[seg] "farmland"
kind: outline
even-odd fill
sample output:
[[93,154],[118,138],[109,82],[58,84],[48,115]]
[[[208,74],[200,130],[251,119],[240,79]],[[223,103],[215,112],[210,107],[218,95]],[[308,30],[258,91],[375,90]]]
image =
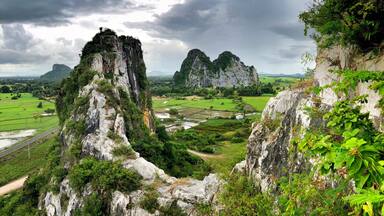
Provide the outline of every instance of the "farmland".
[[[237,112],[236,108],[237,104],[233,100],[228,98],[224,98],[204,99],[200,97],[171,98],[168,97],[164,98],[158,97],[153,97],[153,106],[155,110],[159,110],[169,108],[178,108],[185,109],[183,108],[200,109],[208,109],[218,111],[224,111]],[[252,106],[258,111],[262,111],[268,101],[271,96],[261,96],[257,97],[243,97],[244,101]]]
[[222,174],[228,174],[233,166],[245,158],[247,139],[250,133],[252,123],[259,120],[261,112],[271,96],[246,97],[242,97],[242,101],[252,106],[256,110],[248,115],[246,119],[234,119],[233,116],[239,115],[236,102],[232,99],[226,98],[205,99],[201,97],[193,96],[188,97],[153,97],[153,105],[155,113],[166,113],[172,110],[177,110],[178,115],[184,116],[181,120],[173,120],[177,122],[175,123],[168,119],[165,124],[175,124],[184,125],[180,122],[193,121],[197,122],[196,124],[183,130],[177,130],[171,133],[174,141],[186,145],[190,152],[202,158],[212,167],[215,172]]
[[[2,93],[0,96],[0,132],[9,131],[23,130],[30,129],[35,129],[38,133],[46,130],[57,125],[59,121],[55,115],[50,116],[44,112],[49,109],[55,109],[55,106],[53,102],[42,100],[37,99],[39,98],[32,97],[32,95],[28,93],[22,93],[20,98],[13,100],[11,94]],[[42,107],[38,109],[38,104],[41,102]]]
[[[54,144],[59,141],[55,138],[50,138],[50,139],[39,141],[42,143],[37,143],[30,148],[29,155],[27,147],[21,150],[0,160],[0,186],[1,186],[9,182],[22,176],[27,175],[34,171],[38,170],[38,169],[43,167],[47,162],[47,155],[49,150]],[[27,156],[30,155],[30,158]]]

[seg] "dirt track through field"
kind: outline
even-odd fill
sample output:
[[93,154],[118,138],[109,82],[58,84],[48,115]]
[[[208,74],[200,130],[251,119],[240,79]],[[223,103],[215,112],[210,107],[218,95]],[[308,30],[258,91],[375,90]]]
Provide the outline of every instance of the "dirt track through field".
[[24,183],[28,177],[29,176],[24,176],[7,184],[1,187],[0,188],[0,196],[6,195],[7,194],[15,190],[19,189],[23,187]]
[[199,157],[204,160],[211,159],[222,159],[223,157],[223,155],[209,154],[207,154],[203,153],[188,149],[188,151],[189,153]]

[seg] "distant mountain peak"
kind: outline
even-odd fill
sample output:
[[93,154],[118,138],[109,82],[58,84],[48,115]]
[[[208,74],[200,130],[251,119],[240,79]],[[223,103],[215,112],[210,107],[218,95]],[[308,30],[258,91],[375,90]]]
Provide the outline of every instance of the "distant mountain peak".
[[213,61],[202,51],[198,49],[191,49],[188,53],[181,66],[180,71],[175,72],[173,79],[175,85],[189,87],[222,87],[245,86],[255,85],[259,82],[256,70],[253,66],[247,66],[242,62],[241,62],[239,57],[229,51],[224,51]]
[[53,64],[52,69],[52,70],[40,76],[40,79],[46,81],[57,81],[59,82],[65,78],[69,76],[69,75],[72,70],[70,67],[64,64]]

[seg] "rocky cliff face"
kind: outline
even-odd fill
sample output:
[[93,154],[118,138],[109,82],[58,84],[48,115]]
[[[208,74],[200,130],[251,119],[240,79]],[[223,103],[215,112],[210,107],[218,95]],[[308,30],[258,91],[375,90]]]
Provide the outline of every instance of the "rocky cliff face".
[[[160,169],[142,157],[131,148],[131,141],[147,136],[155,131],[154,121],[150,95],[148,89],[140,41],[131,37],[123,36],[118,37],[115,33],[109,30],[105,30],[96,35],[84,48],[80,63],[74,70],[69,78],[63,83],[62,90],[57,100],[58,112],[63,127],[60,135],[62,144],[61,159],[65,169],[69,170],[77,164],[81,164],[84,158],[92,157],[98,160],[113,161],[122,165],[125,169],[132,170],[140,176],[143,186],[137,190],[130,192],[116,190],[111,193],[107,201],[108,215],[149,215],[158,214],[159,212],[150,213],[142,208],[140,203],[145,194],[144,188],[150,185],[154,186],[159,195],[156,199],[160,206],[167,206],[174,203],[185,212],[193,215],[196,203],[211,203],[219,186],[219,180],[213,173],[201,181],[190,179],[179,180],[166,174]],[[58,183],[58,191],[49,191],[41,196],[40,206],[49,216],[58,215],[74,215],[77,210],[84,207],[86,198],[96,191],[91,184],[87,184],[80,192],[75,190],[70,184],[69,177],[64,175]],[[124,149],[124,154],[115,154],[118,149]]]
[[239,58],[228,51],[221,53],[217,59],[211,62],[209,57],[204,53],[198,49],[194,49],[189,52],[186,59],[183,62],[180,71],[176,72],[173,78],[175,85],[186,87],[222,87],[245,86],[257,85],[259,81],[256,69],[252,66],[246,66]]
[[[276,180],[280,177],[310,169],[312,165],[310,161],[305,161],[300,153],[297,149],[297,144],[293,142],[293,138],[303,136],[303,129],[307,129],[311,127],[318,127],[322,124],[325,124],[324,120],[311,116],[306,112],[306,108],[316,107],[323,112],[327,112],[335,103],[345,97],[337,94],[330,88],[326,88],[318,95],[314,95],[308,91],[308,86],[316,86],[323,87],[332,86],[333,82],[339,82],[341,78],[330,71],[348,69],[357,70],[380,71],[384,71],[384,53],[374,56],[367,54],[363,55],[358,53],[355,49],[349,48],[334,47],[332,48],[319,50],[316,61],[317,65],[316,67],[313,81],[295,89],[284,91],[280,93],[269,101],[262,115],[262,121],[254,127],[248,141],[248,149],[245,166],[246,173],[254,179],[259,184],[262,191],[276,191]],[[377,105],[381,97],[378,93],[369,88],[370,83],[358,83],[356,90],[350,92],[350,96],[368,95],[368,103],[362,105],[362,112],[369,112],[371,118],[374,122],[377,128],[382,128],[382,122],[383,118],[380,110]]]

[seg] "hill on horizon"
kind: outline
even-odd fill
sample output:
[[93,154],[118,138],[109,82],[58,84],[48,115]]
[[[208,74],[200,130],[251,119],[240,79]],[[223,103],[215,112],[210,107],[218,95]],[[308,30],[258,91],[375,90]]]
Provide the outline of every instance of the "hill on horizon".
[[60,81],[69,76],[69,75],[72,70],[71,68],[64,64],[55,64],[52,66],[52,70],[40,76],[40,80],[47,81]]

